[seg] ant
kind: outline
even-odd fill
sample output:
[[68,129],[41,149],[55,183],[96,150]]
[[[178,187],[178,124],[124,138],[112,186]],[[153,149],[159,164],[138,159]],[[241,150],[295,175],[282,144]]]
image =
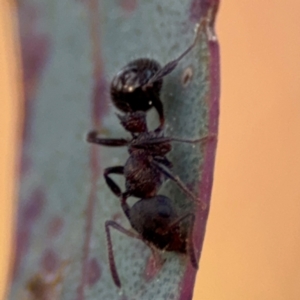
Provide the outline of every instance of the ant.
[[[89,132],[87,136],[87,141],[98,145],[119,147],[120,146],[127,146],[130,155],[124,166],[109,167],[104,170],[104,175],[107,185],[115,195],[121,199],[121,206],[131,225],[135,229],[138,235],[131,232],[112,220],[106,221],[105,227],[108,244],[108,250],[111,273],[116,286],[121,287],[121,283],[117,272],[112,249],[112,243],[110,233],[110,226],[131,237],[137,238],[145,242],[149,246],[153,253],[155,253],[155,248],[167,251],[173,251],[189,254],[192,265],[197,269],[197,261],[195,257],[192,239],[193,226],[195,217],[193,213],[189,213],[182,216],[178,216],[175,210],[173,201],[166,197],[161,195],[157,195],[158,190],[166,179],[171,179],[190,197],[196,202],[202,204],[202,209],[206,209],[206,205],[195,196],[184,184],[178,176],[173,175],[171,171],[172,163],[167,159],[166,154],[172,150],[171,142],[199,143],[207,139],[207,136],[196,140],[189,140],[171,137],[165,137],[162,131],[149,131],[147,127],[146,118],[146,112],[142,111],[137,111],[121,115],[117,115],[125,129],[131,133],[132,139],[109,139],[99,137],[96,131]],[[126,191],[122,193],[120,187],[110,178],[109,174],[115,174],[124,175],[125,181]],[[188,232],[182,232],[180,224],[187,219],[191,220]],[[126,201],[131,196],[142,198],[130,208]]]
[[114,105],[121,111],[126,113],[134,111],[147,111],[153,107],[156,109],[159,116],[160,122],[159,128],[163,128],[165,121],[163,105],[160,99],[160,93],[163,82],[163,78],[174,70],[183,57],[184,57],[195,47],[203,21],[200,25],[197,25],[195,37],[193,43],[176,59],[169,62],[162,67],[156,60],[146,58],[142,58],[132,61],[122,68],[114,77],[111,83],[110,90],[111,98]]
[[[119,71],[111,82],[110,91],[113,104],[120,110],[126,114],[117,115],[122,125],[131,135],[131,139],[120,138],[116,139],[101,138],[96,131],[90,131],[87,136],[87,142],[95,144],[116,147],[127,146],[130,155],[124,166],[109,167],[104,170],[104,177],[108,186],[115,195],[120,198],[122,209],[136,233],[131,232],[112,220],[105,221],[105,228],[108,245],[108,254],[111,273],[115,284],[120,288],[121,284],[114,258],[110,229],[113,228],[130,237],[140,239],[149,246],[155,258],[157,254],[157,249],[165,251],[173,251],[189,255],[191,263],[194,268],[198,268],[197,260],[195,255],[192,235],[195,218],[194,212],[178,215],[175,208],[174,201],[165,196],[156,194],[166,179],[171,179],[191,198],[202,205],[202,210],[208,207],[194,195],[177,176],[171,173],[172,164],[166,156],[172,149],[171,142],[199,143],[210,137],[209,136],[195,140],[188,140],[164,136],[162,131],[165,121],[163,105],[160,99],[160,93],[164,77],[172,72],[178,64],[195,46],[205,21],[197,25],[194,41],[178,58],[161,67],[157,61],[151,59],[143,58],[132,61]],[[154,106],[159,116],[160,126],[154,131],[148,131],[146,120],[146,112]],[[110,174],[119,174],[125,177],[126,191],[122,192],[119,186],[111,179]],[[127,203],[127,198],[131,196],[141,198],[131,208]]]

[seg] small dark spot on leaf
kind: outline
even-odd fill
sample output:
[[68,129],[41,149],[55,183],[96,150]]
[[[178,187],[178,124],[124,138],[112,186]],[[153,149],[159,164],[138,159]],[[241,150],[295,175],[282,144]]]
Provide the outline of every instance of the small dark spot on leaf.
[[190,7],[189,18],[190,20],[194,22],[198,22],[201,16],[201,0],[193,0]]
[[161,14],[163,13],[163,9],[160,3],[159,5],[158,3],[157,8],[157,12]]
[[29,229],[27,227],[23,227],[19,226],[22,228],[18,228],[16,242],[16,249],[14,261],[13,272],[13,278],[15,278],[18,274],[19,267],[22,259],[23,257],[23,255],[25,255],[29,247],[30,235]]
[[131,13],[135,11],[137,7],[137,0],[121,0],[121,6],[123,10],[127,13]]
[[183,87],[187,87],[191,81],[191,80],[193,76],[193,72],[192,67],[187,67],[183,72],[182,76],[181,77],[181,82],[183,86]]
[[26,284],[26,290],[28,291],[30,299],[46,299],[48,298],[47,294],[47,284],[45,281],[45,280],[41,274],[36,274],[30,278]]
[[20,213],[20,217],[18,225],[16,247],[16,252],[14,264],[13,277],[17,276],[18,269],[21,263],[21,260],[26,253],[29,248],[31,236],[31,232],[33,227],[34,222],[36,221],[41,214],[44,206],[45,200],[43,191],[39,188],[36,188],[31,195],[29,199],[21,210]]
[[59,263],[59,259],[58,256],[53,249],[46,249],[43,254],[41,262],[42,269],[47,272],[50,273],[52,273],[56,271],[58,267]]
[[44,195],[43,191],[39,188],[37,188],[32,194],[29,200],[25,205],[22,212],[23,221],[27,223],[31,223],[37,220],[37,219],[41,214],[45,202]]
[[24,65],[23,69],[24,71],[24,81],[27,92],[32,88],[46,62],[46,60],[50,46],[50,42],[47,36],[43,35],[39,35],[35,32],[31,32],[31,35],[27,34],[26,39],[23,39],[22,48],[22,53],[24,57],[23,59]]
[[50,36],[40,30],[39,21],[43,16],[43,12],[39,9],[38,5],[31,5],[27,3],[26,4],[22,2],[22,9],[20,9],[20,15],[19,13],[20,23],[24,25],[20,27],[21,45],[21,51],[23,59],[23,77],[25,89],[25,96],[27,99],[31,98],[35,90],[35,86],[39,76],[43,69],[46,63],[49,56],[49,52],[51,44],[50,41]]
[[101,269],[99,264],[96,258],[91,258],[88,264],[88,271],[87,282],[89,286],[93,286],[99,280],[101,276]]
[[62,285],[64,279],[63,274],[65,267],[69,264],[68,260],[60,264],[55,271],[50,273],[46,272],[42,272],[40,271],[31,276],[26,283],[25,288],[27,292],[27,299],[34,300],[48,300],[61,299]]
[[54,216],[49,223],[47,233],[49,238],[51,238],[55,237],[59,235],[62,229],[64,224],[63,219],[59,216]]
[[190,5],[189,19],[193,22],[199,22],[199,21],[201,17],[206,15],[208,10],[211,6],[211,0],[192,0],[191,7]]

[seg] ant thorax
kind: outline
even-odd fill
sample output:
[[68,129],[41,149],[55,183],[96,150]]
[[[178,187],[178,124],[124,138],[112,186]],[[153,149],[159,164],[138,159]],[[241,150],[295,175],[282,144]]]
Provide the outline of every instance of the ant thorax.
[[159,132],[151,131],[149,132],[144,132],[133,138],[128,148],[129,153],[133,153],[142,151],[146,154],[153,156],[164,156],[171,151],[172,147],[170,142],[168,141],[164,141],[166,142],[161,141],[161,138],[165,138],[163,132]]

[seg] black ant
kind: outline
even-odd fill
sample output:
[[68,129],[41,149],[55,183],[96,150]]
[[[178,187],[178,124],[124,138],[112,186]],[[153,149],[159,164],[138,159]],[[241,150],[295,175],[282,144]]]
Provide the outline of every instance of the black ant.
[[[154,252],[156,248],[162,250],[180,252],[189,254],[192,265],[197,269],[197,262],[195,257],[192,236],[194,218],[194,214],[189,213],[182,216],[178,216],[174,208],[174,202],[168,198],[157,193],[163,182],[167,179],[171,179],[189,196],[198,203],[202,204],[203,209],[207,208],[184,184],[178,176],[173,175],[170,170],[172,163],[167,159],[166,154],[172,150],[171,142],[176,142],[197,143],[206,140],[208,137],[201,138],[196,140],[189,140],[171,137],[165,137],[162,131],[148,131],[146,120],[146,113],[143,111],[138,111],[125,114],[122,116],[118,116],[124,128],[131,133],[132,138],[128,139],[109,139],[99,137],[97,131],[91,131],[87,136],[87,142],[105,146],[127,146],[130,155],[124,166],[118,166],[106,168],[104,172],[104,176],[107,184],[113,193],[121,199],[121,206],[132,227],[137,231],[138,235],[133,233],[111,220],[105,223],[105,227],[107,236],[110,267],[114,282],[119,288],[121,285],[114,259],[110,234],[110,226],[129,236],[143,240]],[[126,191],[122,193],[120,187],[110,178],[109,174],[117,174],[125,176],[125,181]],[[186,219],[190,220],[189,232],[182,233],[180,223]],[[129,196],[133,196],[142,198],[130,208],[126,201]]]
[[163,78],[174,70],[182,58],[192,50],[196,44],[199,34],[201,26],[199,24],[196,28],[196,35],[192,44],[176,59],[168,63],[162,67],[156,60],[145,58],[140,58],[129,63],[118,72],[111,82],[110,91],[112,101],[117,108],[123,112],[146,111],[153,107],[157,110],[160,121],[159,129],[163,127],[165,120],[163,106],[160,97],[160,93],[163,82]]
[[[110,227],[114,228],[127,235],[144,241],[151,249],[155,258],[157,249],[188,254],[193,267],[198,268],[197,262],[194,250],[192,234],[195,217],[193,213],[187,213],[179,216],[176,211],[174,201],[163,195],[157,195],[158,190],[166,179],[171,179],[188,195],[205,209],[206,205],[197,198],[182,182],[178,176],[174,176],[170,170],[173,166],[166,156],[172,149],[171,142],[199,143],[209,137],[205,137],[197,140],[188,140],[164,136],[162,130],[165,121],[163,105],[160,99],[160,93],[164,77],[174,70],[182,58],[194,48],[202,26],[203,21],[196,31],[196,35],[192,44],[176,59],[161,67],[157,61],[143,58],[132,61],[128,64],[113,78],[110,89],[111,97],[115,106],[126,114],[124,115],[117,115],[125,129],[131,133],[132,139],[113,139],[101,138],[96,131],[91,131],[86,138],[88,142],[101,145],[114,147],[127,146],[130,155],[125,165],[106,168],[104,172],[104,176],[107,184],[113,193],[121,199],[121,206],[131,225],[136,232],[134,233],[111,220],[105,222],[105,227],[108,244],[108,251],[111,274],[116,285],[121,288],[121,285],[114,258],[110,231]],[[160,125],[156,131],[148,131],[146,120],[146,113],[151,107],[155,107],[159,115]],[[110,174],[124,175],[126,189],[123,193],[119,186],[110,178]],[[127,199],[131,196],[142,198],[131,207],[127,204]],[[188,226],[182,225],[189,222]]]

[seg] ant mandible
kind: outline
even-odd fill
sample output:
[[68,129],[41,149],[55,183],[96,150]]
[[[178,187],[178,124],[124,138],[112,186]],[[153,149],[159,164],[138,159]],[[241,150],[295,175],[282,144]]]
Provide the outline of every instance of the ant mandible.
[[202,26],[196,26],[196,34],[193,42],[179,57],[163,66],[163,68],[156,60],[145,58],[140,58],[129,63],[116,74],[111,82],[110,91],[112,101],[118,109],[126,113],[136,111],[147,111],[153,107],[157,110],[159,116],[160,122],[159,128],[163,128],[165,120],[163,106],[160,97],[160,93],[163,82],[163,78],[174,70],[182,58],[192,50],[196,44]]

